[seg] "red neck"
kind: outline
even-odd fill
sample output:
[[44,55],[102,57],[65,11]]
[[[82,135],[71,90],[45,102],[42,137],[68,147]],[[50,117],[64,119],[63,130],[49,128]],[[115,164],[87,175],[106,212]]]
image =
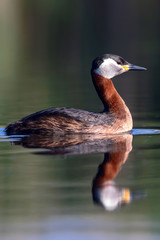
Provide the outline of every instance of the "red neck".
[[106,112],[109,112],[114,113],[119,115],[121,113],[125,110],[128,109],[124,102],[116,90],[111,80],[92,72],[92,79],[97,92],[104,106]]

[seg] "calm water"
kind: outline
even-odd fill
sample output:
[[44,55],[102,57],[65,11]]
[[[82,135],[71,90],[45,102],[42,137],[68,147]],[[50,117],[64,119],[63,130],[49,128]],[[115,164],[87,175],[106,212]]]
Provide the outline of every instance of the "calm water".
[[[160,199],[160,175],[159,177],[160,165],[159,161],[160,153],[159,143],[160,139],[159,130],[149,129],[133,129],[132,135],[126,134],[114,137],[93,139],[92,136],[85,137],[76,138],[76,146],[67,146],[69,141],[67,137],[63,140],[67,142],[65,148],[53,148],[55,139],[43,139],[42,149],[38,144],[42,139],[38,140],[31,137],[28,141],[23,137],[12,137],[8,138],[4,133],[4,128],[1,128],[0,135],[0,176],[1,180],[0,191],[0,226],[2,239],[95,239],[126,239],[133,239],[136,237],[143,239],[159,239],[160,233],[160,207],[159,203]],[[51,144],[50,140],[53,144],[47,147],[47,143]],[[34,145],[39,147],[34,149]]]

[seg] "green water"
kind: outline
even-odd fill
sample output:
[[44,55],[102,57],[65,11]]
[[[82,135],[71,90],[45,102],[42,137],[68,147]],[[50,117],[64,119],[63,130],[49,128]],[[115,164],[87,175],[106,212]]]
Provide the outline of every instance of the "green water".
[[[133,197],[130,202],[123,206],[120,204],[113,209],[107,209],[103,206],[93,202],[92,189],[93,180],[98,172],[98,166],[104,161],[104,154],[100,153],[95,154],[63,155],[48,154],[44,149],[34,149],[24,148],[20,146],[11,145],[1,133],[0,152],[0,177],[1,181],[0,192],[0,207],[1,239],[8,239],[10,238],[15,239],[19,238],[24,239],[36,239],[37,237],[41,239],[64,239],[80,239],[84,238],[89,239],[105,239],[106,236],[120,239],[124,238],[137,237],[157,239],[160,233],[159,230],[160,217],[159,213],[160,209],[159,203],[160,199],[159,184],[160,180],[159,173],[160,166],[159,159],[160,154],[159,143],[160,135],[149,134],[147,135],[133,135],[133,148],[126,162],[122,166],[116,177],[112,179],[117,189],[128,189]],[[98,149],[101,152],[101,144]]]

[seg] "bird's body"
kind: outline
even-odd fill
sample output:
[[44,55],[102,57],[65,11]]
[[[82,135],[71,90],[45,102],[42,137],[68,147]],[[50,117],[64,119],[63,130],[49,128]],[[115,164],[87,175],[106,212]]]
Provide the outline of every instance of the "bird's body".
[[[128,108],[125,103],[116,90],[110,78],[129,70],[145,70],[144,68],[138,67],[134,65],[129,64],[125,60],[118,56],[105,54],[101,57],[97,58],[93,61],[91,72],[93,83],[100,98],[104,106],[104,110],[100,113],[88,112],[88,111],[70,108],[52,108],[35,113],[28,116],[18,121],[12,123],[7,126],[6,131],[7,135],[15,135],[24,134],[41,133],[45,134],[52,133],[92,133],[115,134],[129,131],[133,128],[133,123],[131,114]],[[131,69],[129,69],[129,65]]]

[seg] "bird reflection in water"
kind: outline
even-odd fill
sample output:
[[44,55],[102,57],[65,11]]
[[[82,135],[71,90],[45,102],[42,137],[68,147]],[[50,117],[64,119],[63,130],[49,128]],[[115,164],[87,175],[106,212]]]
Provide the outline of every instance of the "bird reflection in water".
[[37,151],[37,154],[48,154],[59,154],[72,155],[79,154],[102,153],[109,153],[118,148],[123,148],[122,144],[127,144],[131,151],[132,139],[132,135],[127,133],[125,134],[114,135],[98,134],[69,134],[61,135],[57,134],[50,135],[32,134],[28,136],[25,136],[21,138],[18,138],[18,141],[14,141],[13,144],[16,145],[20,145],[27,148],[39,148],[44,150]]
[[115,135],[89,134],[82,134],[54,135],[45,135],[47,136],[37,134],[28,136],[22,138],[14,144],[29,148],[41,148],[41,150],[33,153],[40,154],[51,154],[55,155],[60,154],[65,155],[97,153],[104,153],[104,158],[103,162],[99,165],[98,170],[96,176],[93,180],[92,190],[92,194],[94,202],[99,204],[103,206],[107,211],[112,211],[123,205],[128,204],[134,199],[142,198],[146,195],[143,193],[138,193],[132,192],[127,188],[121,187],[116,184],[113,179],[116,177],[120,170],[122,165],[126,162],[128,156],[132,149],[132,140],[133,136],[129,133]]
[[113,180],[119,172],[121,168],[121,167],[126,161],[130,152],[132,149],[132,135],[128,134],[117,137],[119,138],[119,142],[112,145],[112,150],[109,152],[104,154],[104,161],[99,165],[98,172],[94,180],[93,181],[92,193],[94,202],[101,204],[105,209],[111,211],[122,205],[127,204],[131,202],[131,193],[129,189],[127,188],[122,188],[115,184]]

